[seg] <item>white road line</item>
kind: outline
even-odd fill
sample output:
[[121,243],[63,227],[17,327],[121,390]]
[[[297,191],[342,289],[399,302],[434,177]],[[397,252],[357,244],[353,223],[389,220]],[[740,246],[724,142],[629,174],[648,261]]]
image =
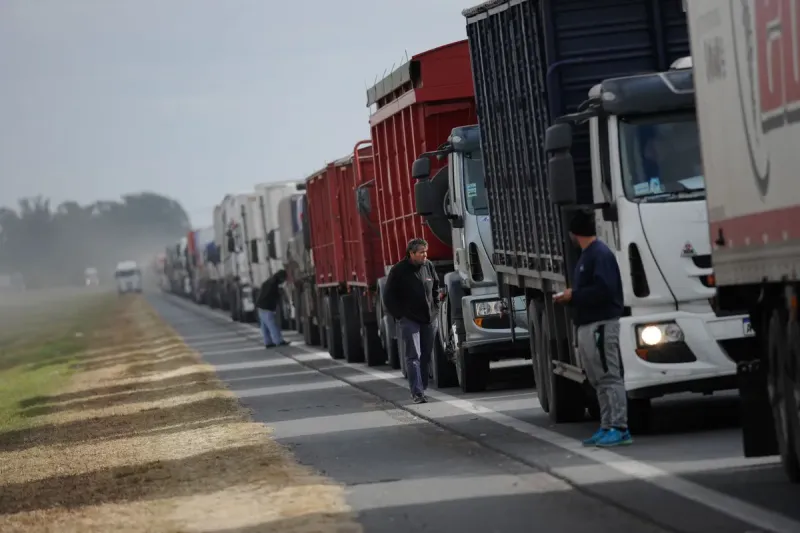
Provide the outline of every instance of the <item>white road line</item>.
[[[645,481],[667,491],[710,508],[748,524],[777,533],[797,533],[800,529],[800,522],[778,513],[676,476],[667,471],[607,450],[585,448],[577,440],[509,416],[484,406],[435,390],[430,390],[428,396],[462,410],[489,420],[560,448],[570,453],[590,459],[631,478]],[[339,366],[356,369],[375,378],[406,386],[406,381],[396,375],[361,365],[347,364],[331,358],[328,353],[303,345],[292,345],[317,359],[328,359]],[[577,485],[585,485],[585,476],[570,474],[570,470],[561,470],[565,478]],[[425,405],[410,404],[403,408],[423,416],[427,414]],[[216,319],[223,318],[213,311],[198,306],[198,311]],[[287,357],[303,362],[302,356],[282,354]],[[253,327],[244,333],[259,333]],[[298,335],[290,334],[285,337],[294,339]]]

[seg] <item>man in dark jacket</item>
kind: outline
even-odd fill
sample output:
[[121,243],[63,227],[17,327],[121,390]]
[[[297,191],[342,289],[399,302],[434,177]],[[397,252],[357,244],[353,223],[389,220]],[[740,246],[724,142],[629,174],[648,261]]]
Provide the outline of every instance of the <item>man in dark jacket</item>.
[[262,284],[256,303],[264,344],[268,348],[287,345],[290,343],[283,339],[280,326],[277,322],[276,313],[280,300],[280,285],[286,280],[286,271],[280,270]]
[[430,359],[435,337],[438,311],[439,280],[433,265],[427,258],[428,246],[426,240],[420,238],[411,240],[408,244],[405,258],[393,266],[389,273],[383,295],[384,305],[397,322],[398,346],[401,357],[405,357],[407,374],[412,397],[415,403],[425,403],[427,399],[425,393],[428,383]]
[[621,275],[614,252],[596,237],[595,211],[577,211],[569,226],[570,237],[582,250],[573,275],[573,287],[554,297],[555,301],[571,305],[574,309],[574,322],[577,327],[578,350],[582,366],[589,382],[596,391],[601,414],[601,427],[593,436],[584,441],[585,445],[604,447],[632,444],[632,438],[627,426],[627,400],[619,342],[620,330],[619,318],[623,315],[624,305]]

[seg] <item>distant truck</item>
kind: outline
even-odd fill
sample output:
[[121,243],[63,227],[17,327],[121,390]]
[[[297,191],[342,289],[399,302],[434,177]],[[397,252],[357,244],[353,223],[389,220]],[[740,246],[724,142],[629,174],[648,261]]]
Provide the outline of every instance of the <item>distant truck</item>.
[[740,312],[718,317],[713,306],[716,293],[706,222],[705,190],[694,105],[694,93],[685,14],[680,0],[639,0],[627,2],[624,10],[616,0],[594,0],[578,13],[566,1],[490,1],[465,11],[482,137],[483,160],[494,247],[492,262],[507,296],[525,295],[533,366],[540,405],[556,423],[584,420],[587,409],[594,418],[599,416],[597,403],[578,359],[570,308],[553,303],[553,296],[569,286],[579,251],[571,244],[565,224],[577,208],[596,210],[598,235],[616,254],[622,274],[625,310],[620,337],[631,426],[646,429],[653,397],[682,392],[710,393],[736,387],[736,361],[753,349],[748,317]]
[[[262,284],[267,279],[283,267],[283,252],[285,244],[280,230],[279,217],[279,207],[282,200],[297,193],[298,189],[298,181],[282,181],[255,185],[255,200],[251,202],[250,209],[252,213],[250,218],[252,227],[248,232],[251,237],[251,244],[249,248],[254,278],[253,287],[255,300]],[[289,295],[283,286],[281,293],[281,300],[278,312],[278,317],[282,328],[291,329],[296,327],[296,312]]]
[[127,260],[118,263],[115,270],[115,277],[117,288],[119,294],[134,293],[142,293],[142,273],[136,261]]
[[99,286],[99,275],[97,269],[93,267],[87,267],[84,272],[85,286]]
[[255,301],[253,293],[253,272],[249,257],[250,234],[248,224],[248,209],[257,198],[255,194],[249,194],[228,195],[223,199],[219,221],[214,222],[221,225],[223,237],[221,256],[222,282],[221,295],[224,302],[223,307],[229,311],[232,320],[242,322],[253,322],[257,320],[255,309]]
[[797,70],[800,63],[800,4],[796,1],[754,1],[704,0],[688,3],[697,97],[697,113],[701,137],[705,182],[708,193],[708,219],[716,287],[715,308],[720,317],[747,312],[749,317],[742,325],[755,333],[755,344],[737,360],[742,403],[744,455],[751,457],[779,454],[787,477],[794,483],[800,482],[800,320],[798,316],[800,257],[800,183],[796,177],[800,166],[800,77]]
[[[317,309],[316,293],[313,288],[315,280],[312,258],[312,249],[310,225],[308,214],[307,196],[305,192],[306,184],[298,184],[298,192],[282,199],[278,207],[279,230],[284,245],[281,257],[282,268],[287,272],[286,289],[287,298],[296,311],[296,322],[295,327],[298,333],[303,334],[306,345],[315,346],[321,344],[320,325]],[[277,248],[273,256],[279,257]]]

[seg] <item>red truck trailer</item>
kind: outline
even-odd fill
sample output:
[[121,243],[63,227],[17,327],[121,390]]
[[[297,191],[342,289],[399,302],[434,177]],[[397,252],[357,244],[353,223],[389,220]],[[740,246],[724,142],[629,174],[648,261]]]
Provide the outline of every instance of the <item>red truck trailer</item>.
[[[477,123],[468,41],[462,40],[417,54],[367,91],[367,104],[373,111],[370,117],[371,136],[374,153],[378,219],[382,241],[382,271],[377,290],[382,292],[388,270],[405,256],[407,242],[416,237],[422,237],[429,243],[428,257],[443,273],[452,270],[453,252],[450,245],[451,231],[448,220],[440,226],[424,223],[415,208],[414,185],[409,169],[418,155],[435,149],[447,141],[453,128]],[[394,322],[380,304],[376,310],[381,345],[387,354],[390,365],[396,369],[401,367],[397,349]],[[433,175],[446,161],[442,161],[431,170]]]
[[375,201],[372,147],[370,141],[359,141],[352,154],[330,163],[326,167],[307,178],[306,191],[311,229],[311,246],[314,260],[315,298],[319,312],[320,337],[333,358],[344,358],[349,362],[366,361],[373,366],[385,362],[385,355],[380,347],[374,305],[376,283],[383,271],[377,214],[369,212],[369,206]]

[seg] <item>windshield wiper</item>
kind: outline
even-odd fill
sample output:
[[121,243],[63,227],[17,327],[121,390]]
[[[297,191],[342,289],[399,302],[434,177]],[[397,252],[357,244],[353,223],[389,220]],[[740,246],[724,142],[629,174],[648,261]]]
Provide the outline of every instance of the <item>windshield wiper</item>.
[[649,202],[675,198],[678,199],[688,199],[701,198],[706,196],[706,192],[703,188],[702,190],[686,191],[676,191],[639,197],[639,200],[645,203]]

